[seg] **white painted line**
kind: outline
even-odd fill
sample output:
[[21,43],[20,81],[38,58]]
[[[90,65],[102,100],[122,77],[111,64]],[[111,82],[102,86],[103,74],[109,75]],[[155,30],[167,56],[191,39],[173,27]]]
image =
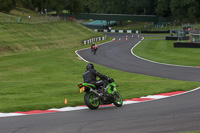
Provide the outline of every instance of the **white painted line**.
[[18,116],[26,115],[27,114],[14,113],[0,113],[0,117],[5,117]]
[[88,62],[88,61],[81,57],[77,52],[81,50],[77,50],[74,52],[78,55],[76,56],[79,56],[79,58],[82,58],[80,59],[86,62]]
[[58,109],[53,108],[48,110],[52,110],[59,111],[61,112],[66,111],[72,111],[79,110],[88,109],[88,107],[84,107],[78,106],[76,107],[66,107]]
[[168,97],[170,96],[157,95],[148,95],[150,96],[142,97],[140,98],[148,98],[159,99]]
[[131,104],[138,103],[140,102],[138,101],[123,101],[123,105]]

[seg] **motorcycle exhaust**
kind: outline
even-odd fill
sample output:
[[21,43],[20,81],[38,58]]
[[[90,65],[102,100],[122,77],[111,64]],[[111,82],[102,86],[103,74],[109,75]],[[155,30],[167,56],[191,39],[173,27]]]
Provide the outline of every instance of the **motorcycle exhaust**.
[[94,93],[98,96],[101,97],[102,95],[94,90],[92,89],[89,90]]

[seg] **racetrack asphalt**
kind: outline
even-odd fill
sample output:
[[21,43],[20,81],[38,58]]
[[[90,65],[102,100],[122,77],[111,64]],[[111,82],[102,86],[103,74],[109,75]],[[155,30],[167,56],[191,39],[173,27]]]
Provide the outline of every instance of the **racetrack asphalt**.
[[[159,77],[172,79],[179,80],[192,81],[196,81],[200,82],[200,68],[196,67],[187,67],[170,65],[160,64],[143,60],[135,56],[131,53],[131,50],[134,46],[136,44],[141,40],[141,36],[139,39],[135,34],[134,38],[131,37],[131,34],[129,34],[127,42],[125,39],[126,39],[126,34],[120,34],[114,33],[116,34],[106,34],[115,38],[115,41],[109,43],[104,45],[99,46],[99,50],[98,50],[96,55],[94,57],[90,51],[90,49],[78,51],[78,52],[81,56],[82,57],[88,61],[108,67],[128,72],[147,75]],[[121,41],[117,41],[120,37]],[[145,35],[148,36],[150,35]]]
[[[5,133],[86,133],[90,132],[99,133],[103,132],[108,133],[175,133],[179,132],[200,130],[200,90],[198,89],[189,93],[167,98],[145,102],[127,105],[120,107],[120,108],[112,106],[113,107],[100,108],[97,110],[85,110],[66,112],[62,112],[54,113],[23,116],[0,118],[0,132]],[[85,59],[91,62],[124,71],[160,77],[174,79],[192,81],[200,81],[200,77],[199,68],[191,67],[183,67],[160,64],[146,61],[133,56],[130,49],[140,40],[137,38],[128,37],[128,41],[125,41],[126,34],[114,34],[107,34],[116,38],[117,39],[113,42],[99,46],[99,50],[96,55],[93,56],[89,49],[78,51],[78,53]],[[121,41],[116,40],[120,37]]]

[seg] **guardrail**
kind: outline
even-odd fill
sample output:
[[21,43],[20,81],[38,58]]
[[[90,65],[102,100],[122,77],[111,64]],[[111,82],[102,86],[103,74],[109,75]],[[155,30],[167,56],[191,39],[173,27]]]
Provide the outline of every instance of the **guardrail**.
[[96,37],[86,40],[83,41],[83,44],[88,45],[86,44],[91,44],[92,42],[96,42],[106,40],[107,38],[106,34],[105,36],[100,37]]
[[114,30],[100,29],[94,29],[95,32],[105,32],[118,33],[133,33],[140,34],[141,32],[142,31],[136,30],[137,31],[129,30]]
[[200,48],[200,43],[186,42],[175,42],[174,44],[174,48]]
[[170,33],[170,30],[162,31],[147,31],[133,30],[115,30],[101,29],[94,29],[95,32],[104,32],[119,33],[133,33],[138,34],[145,33],[149,34],[148,33],[152,34],[152,33],[156,34],[157,32],[157,34],[162,33]]

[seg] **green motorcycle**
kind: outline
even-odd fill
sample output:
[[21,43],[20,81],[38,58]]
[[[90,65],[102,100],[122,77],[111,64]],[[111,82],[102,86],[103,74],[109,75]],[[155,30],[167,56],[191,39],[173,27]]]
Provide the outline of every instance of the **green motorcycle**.
[[85,104],[91,109],[98,109],[99,105],[113,104],[118,107],[121,107],[123,103],[123,101],[122,97],[117,90],[118,85],[116,85],[113,79],[110,79],[109,81],[109,85],[103,97],[102,95],[103,91],[102,86],[98,87],[95,86],[95,85],[88,83],[86,83],[82,82],[78,83],[79,91],[80,93],[85,92],[86,92],[85,96],[84,97]]

